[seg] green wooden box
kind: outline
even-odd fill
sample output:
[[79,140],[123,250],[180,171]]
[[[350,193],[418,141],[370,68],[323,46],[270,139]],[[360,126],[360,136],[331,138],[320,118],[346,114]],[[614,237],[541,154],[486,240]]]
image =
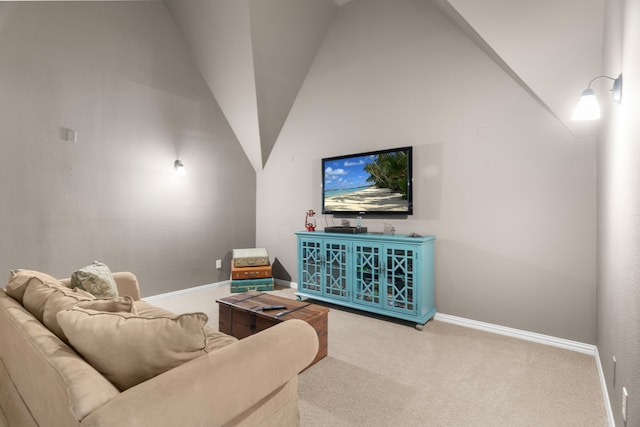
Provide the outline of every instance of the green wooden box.
[[231,280],[230,292],[234,293],[253,291],[270,291],[274,289],[274,278],[260,278],[258,279],[253,279]]

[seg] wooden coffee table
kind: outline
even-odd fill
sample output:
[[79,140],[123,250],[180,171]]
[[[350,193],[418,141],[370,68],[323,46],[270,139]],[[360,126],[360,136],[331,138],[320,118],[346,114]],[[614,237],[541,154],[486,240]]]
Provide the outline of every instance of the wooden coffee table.
[[[244,338],[287,320],[294,319],[304,320],[314,328],[318,336],[319,342],[319,348],[316,356],[309,366],[326,356],[328,352],[328,308],[302,301],[293,300],[255,291],[251,291],[234,295],[216,300],[219,307],[219,331],[240,339]],[[285,309],[263,310],[261,307],[283,305]]]

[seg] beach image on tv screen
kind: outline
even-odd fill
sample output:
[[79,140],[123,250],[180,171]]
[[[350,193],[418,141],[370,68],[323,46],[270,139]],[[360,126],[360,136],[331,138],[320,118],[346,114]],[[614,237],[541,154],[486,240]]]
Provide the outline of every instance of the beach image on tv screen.
[[370,212],[382,211],[393,212],[406,212],[408,208],[407,192],[408,188],[408,165],[407,154],[404,150],[372,155],[366,155],[333,160],[329,159],[324,163],[324,207],[326,211],[343,212],[363,211]]

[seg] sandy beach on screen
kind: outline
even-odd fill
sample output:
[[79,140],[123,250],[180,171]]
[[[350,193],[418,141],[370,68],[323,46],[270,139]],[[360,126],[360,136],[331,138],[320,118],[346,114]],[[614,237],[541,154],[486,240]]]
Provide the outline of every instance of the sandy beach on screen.
[[349,193],[332,196],[325,199],[325,208],[329,210],[344,211],[355,211],[360,210],[365,211],[402,211],[406,210],[408,204],[407,200],[402,200],[400,193],[393,193],[390,189],[378,188],[366,188]]

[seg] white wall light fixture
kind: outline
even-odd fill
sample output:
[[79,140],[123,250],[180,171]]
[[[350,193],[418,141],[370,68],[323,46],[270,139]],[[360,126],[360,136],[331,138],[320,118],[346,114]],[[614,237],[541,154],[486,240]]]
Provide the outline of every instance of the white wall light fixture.
[[186,174],[186,170],[181,160],[175,160],[174,165],[175,170],[177,175],[180,176],[185,176]]
[[579,100],[573,115],[573,120],[577,121],[594,120],[600,118],[600,109],[598,101],[594,91],[591,86],[596,80],[604,78],[614,81],[611,91],[614,102],[621,104],[622,90],[622,73],[616,78],[614,78],[604,75],[593,78],[590,82],[587,89],[584,90]]

